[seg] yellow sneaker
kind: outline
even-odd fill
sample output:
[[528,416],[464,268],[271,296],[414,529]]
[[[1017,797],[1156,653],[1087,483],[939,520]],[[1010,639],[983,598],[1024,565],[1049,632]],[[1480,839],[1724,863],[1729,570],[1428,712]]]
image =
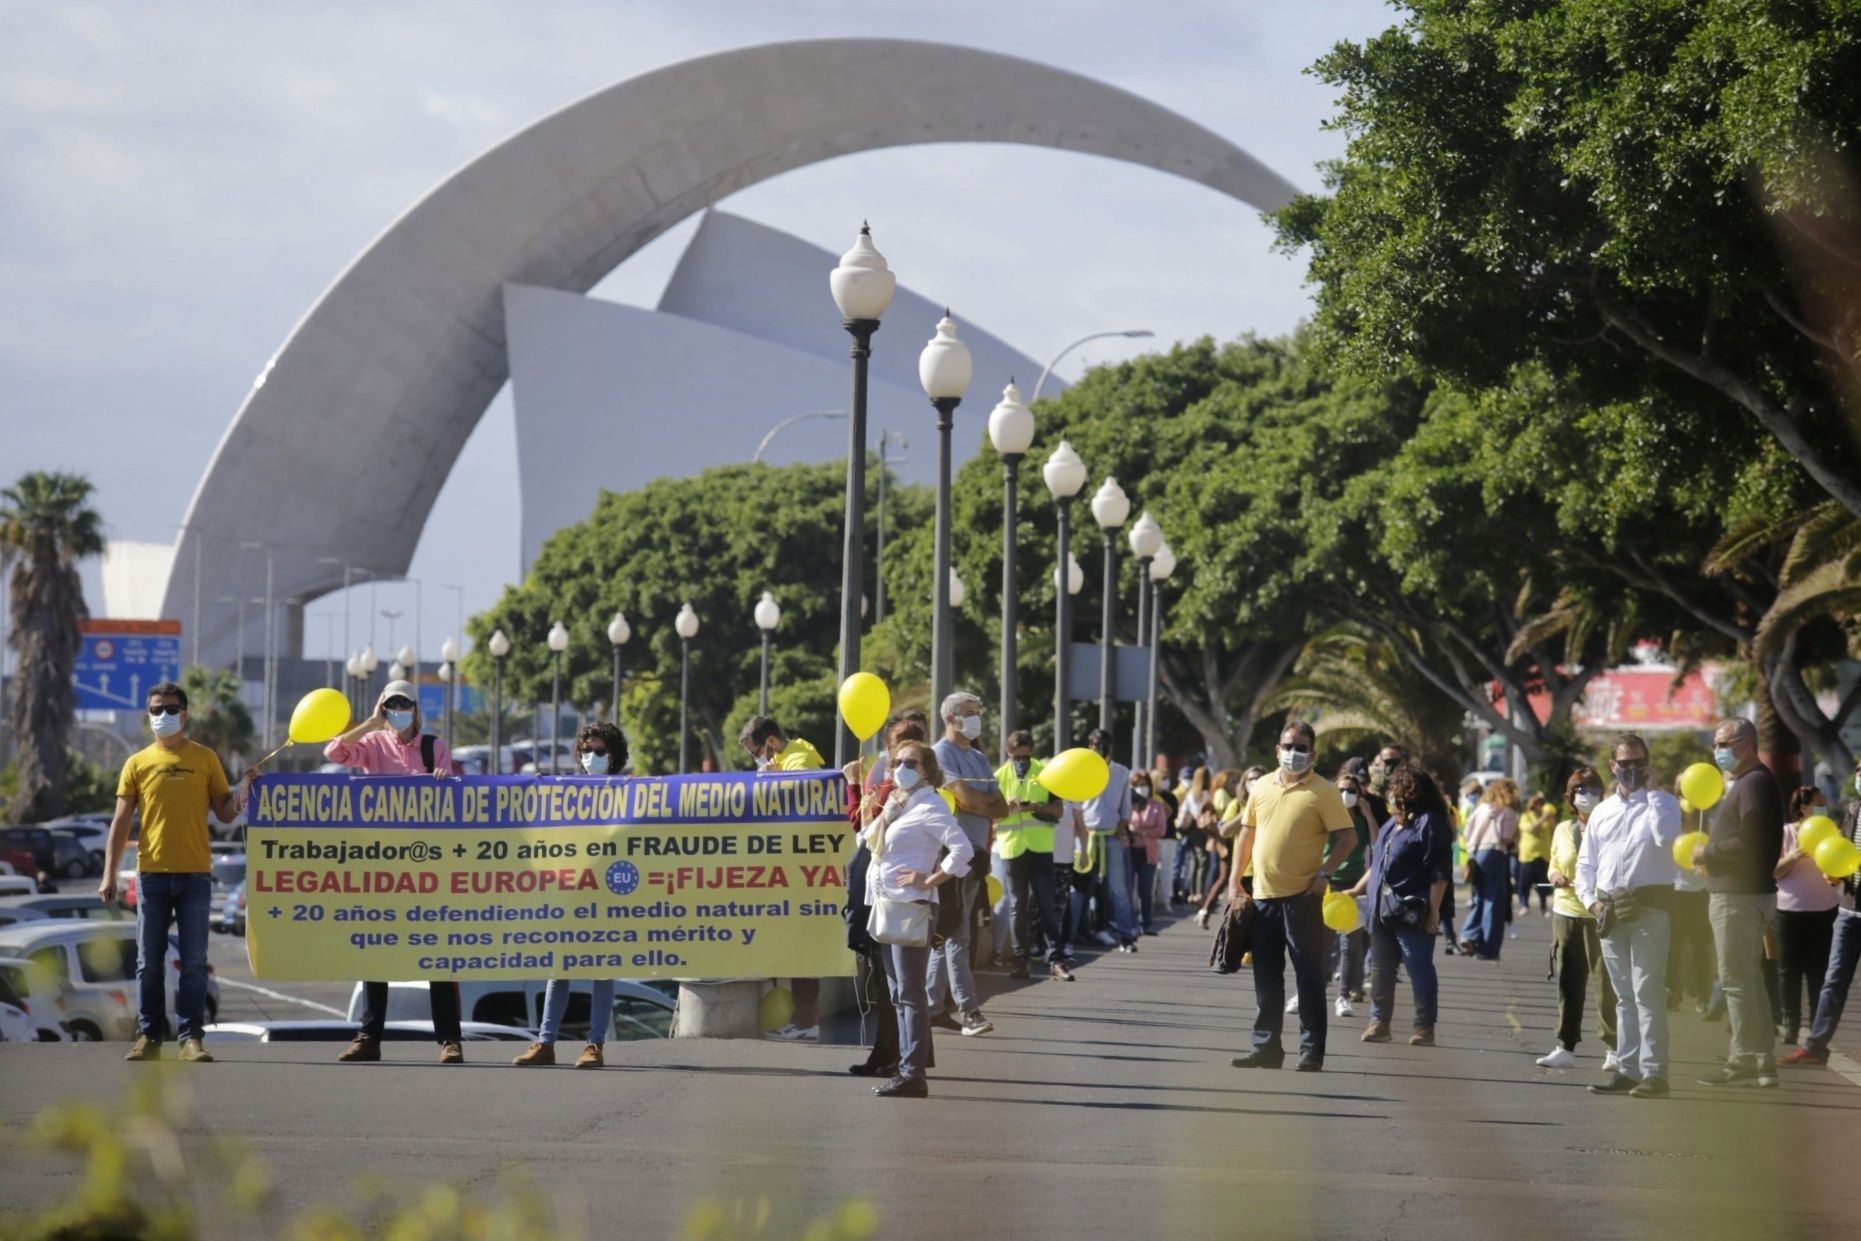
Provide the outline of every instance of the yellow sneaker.
[[181,1041],[180,1046],[179,1059],[185,1062],[213,1062],[214,1058],[204,1047],[202,1040],[198,1038],[188,1038]]
[[601,1045],[591,1043],[586,1045],[573,1066],[578,1069],[596,1069],[604,1067],[603,1049]]
[[161,1044],[146,1035],[138,1035],[124,1059],[131,1062],[160,1060],[161,1056]]
[[518,1066],[550,1066],[556,1064],[553,1045],[534,1041],[526,1051],[513,1058],[512,1063]]

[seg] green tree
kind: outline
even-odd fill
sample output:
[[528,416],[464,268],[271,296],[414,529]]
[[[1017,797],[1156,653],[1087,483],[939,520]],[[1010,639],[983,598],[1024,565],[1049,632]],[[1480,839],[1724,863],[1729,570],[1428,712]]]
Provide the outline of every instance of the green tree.
[[189,738],[215,750],[226,770],[236,776],[253,748],[255,737],[254,724],[249,711],[240,698],[240,683],[236,674],[229,669],[191,665],[184,669],[180,683],[188,698]]
[[10,568],[10,640],[18,661],[9,722],[17,742],[18,786],[10,807],[14,821],[35,822],[65,814],[68,776],[68,742],[74,717],[72,671],[80,646],[79,622],[87,615],[76,563],[103,550],[100,516],[89,505],[93,485],[80,475],[32,471],[0,494],[0,568]]
[[1376,369],[1421,367],[1479,387],[1504,385],[1518,363],[1540,362],[1577,405],[1649,401],[1658,412],[1697,407],[1715,434],[1734,434],[1741,418],[1761,427],[1826,495],[1861,517],[1861,430],[1838,398],[1861,378],[1861,307],[1851,295],[1861,264],[1855,226],[1861,206],[1832,166],[1831,153],[1850,150],[1861,114],[1861,11],[1842,3],[1774,4],[1735,0],[1662,5],[1576,0],[1555,4],[1467,4],[1462,0],[1405,0],[1403,23],[1360,45],[1340,44],[1314,71],[1342,93],[1333,126],[1349,135],[1346,157],[1327,168],[1328,196],[1301,198],[1278,216],[1284,244],[1309,247],[1321,329],[1353,359]]
[[[550,701],[551,666],[544,635],[558,619],[573,635],[564,662],[564,702],[604,701],[611,696],[612,652],[604,630],[616,609],[626,614],[634,634],[624,650],[625,679],[619,716],[640,774],[665,773],[676,767],[680,644],[672,623],[683,603],[691,603],[702,625],[691,645],[691,703],[694,763],[708,753],[725,769],[745,766],[731,723],[747,715],[743,702],[755,703],[761,644],[750,613],[764,590],[773,591],[783,612],[773,648],[772,683],[782,725],[831,753],[840,594],[840,549],[844,508],[844,467],[839,464],[721,466],[684,479],[661,479],[627,494],[603,493],[589,519],[559,531],[546,542],[523,582],[468,624],[476,645],[464,662],[473,684],[490,685],[489,635],[501,627],[513,643],[503,674],[506,702]],[[887,502],[911,504],[911,489],[893,486]]]

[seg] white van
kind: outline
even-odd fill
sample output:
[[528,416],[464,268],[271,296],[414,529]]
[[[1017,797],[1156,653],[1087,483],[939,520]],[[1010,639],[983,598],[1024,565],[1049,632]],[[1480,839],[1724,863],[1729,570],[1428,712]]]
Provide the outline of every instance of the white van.
[[[59,1004],[63,1027],[75,1041],[128,1040],[135,1036],[137,1013],[137,925],[131,922],[102,922],[74,919],[44,919],[0,929],[0,957],[24,958],[40,971]],[[172,1023],[180,965],[178,946],[171,935],[163,971],[169,1017]],[[206,1022],[215,1021],[219,1006],[219,987],[209,964]]]

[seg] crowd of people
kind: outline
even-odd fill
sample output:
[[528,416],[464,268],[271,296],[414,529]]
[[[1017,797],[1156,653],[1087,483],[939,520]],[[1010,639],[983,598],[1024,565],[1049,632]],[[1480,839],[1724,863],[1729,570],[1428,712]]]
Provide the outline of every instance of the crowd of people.
[[[1296,1070],[1323,1071],[1331,1022],[1369,1006],[1361,1042],[1391,1041],[1401,976],[1406,974],[1411,1046],[1435,1046],[1440,1012],[1435,945],[1476,962],[1497,960],[1534,900],[1550,925],[1549,973],[1558,997],[1554,1047],[1537,1064],[1572,1069],[1591,1015],[1604,1052],[1595,1093],[1657,1099],[1669,1092],[1668,1018],[1691,998],[1697,1013],[1730,1023],[1728,1055],[1701,1085],[1774,1087],[1780,1065],[1825,1065],[1861,953],[1861,877],[1826,878],[1797,838],[1802,823],[1830,808],[1817,788],[1781,792],[1748,719],[1726,719],[1714,733],[1713,760],[1724,776],[1723,798],[1703,812],[1656,785],[1646,742],[1631,733],[1615,738],[1604,769],[1578,766],[1554,798],[1503,778],[1461,785],[1459,805],[1397,744],[1346,762],[1328,779],[1314,769],[1318,741],[1309,723],[1290,721],[1276,740],[1273,769],[1131,769],[1114,759],[1112,734],[1097,729],[1086,740],[1110,771],[1103,792],[1081,803],[1058,799],[1046,789],[1030,732],[1009,732],[997,765],[984,753],[982,701],[958,692],[939,703],[936,729],[923,711],[905,710],[886,724],[875,759],[848,764],[849,812],[859,843],[847,875],[847,934],[875,1020],[869,1055],[850,1069],[886,1097],[925,1097],[936,1026],[970,1038],[992,1032],[974,976],[978,960],[993,959],[1013,978],[1072,983],[1078,951],[1138,952],[1169,909],[1244,946],[1256,1007],[1250,1047],[1231,1061],[1239,1069],[1279,1069],[1287,1059],[1286,1024],[1297,1020]],[[162,965],[172,930],[181,950],[176,1012],[181,1058],[202,1062],[209,880],[207,809],[231,819],[257,773],[230,785],[213,750],[187,739],[187,696],[178,685],[162,684],[147,699],[153,742],[124,764],[100,896],[111,902],[133,815],[139,815],[139,1032],[127,1058],[158,1059],[167,1025]],[[449,772],[445,743],[423,729],[412,685],[391,682],[368,719],[328,744],[329,759],[374,775]],[[822,770],[816,748],[758,715],[738,739],[758,770]],[[613,723],[592,723],[575,740],[576,763],[590,778],[622,773],[628,741]],[[429,989],[441,1063],[463,1062],[458,987],[436,979]],[[379,1060],[388,984],[365,982],[363,1018],[342,1062]],[[514,1063],[553,1065],[571,984],[549,981],[538,1039]],[[792,1019],[771,1037],[802,1043],[819,1039],[819,980],[797,979]],[[596,985],[590,1028],[576,1068],[602,1068],[613,983]],[[1861,846],[1861,764],[1838,830]],[[1454,891],[1464,883],[1470,899],[1457,926]]]

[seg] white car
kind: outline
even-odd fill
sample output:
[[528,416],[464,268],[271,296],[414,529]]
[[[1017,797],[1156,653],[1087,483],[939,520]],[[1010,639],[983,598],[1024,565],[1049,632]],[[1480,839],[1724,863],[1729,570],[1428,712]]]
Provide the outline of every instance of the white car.
[[[530,1029],[541,1027],[546,986],[545,980],[460,983],[462,1016],[464,1021]],[[614,1041],[670,1037],[678,986],[668,980],[616,980],[612,1032]],[[390,982],[387,1021],[429,1021],[431,1013],[428,981]],[[588,1029],[591,982],[575,980],[562,1027],[566,1037],[582,1037]],[[364,1001],[363,983],[354,987],[348,1011],[348,1021],[359,1025]]]
[[23,1008],[34,1020],[37,1040],[45,1042],[68,1042],[69,1036],[61,1024],[56,989],[44,971],[25,958],[0,956],[0,988],[14,999],[8,1000]]
[[[23,958],[41,973],[63,1029],[76,1041],[125,1040],[134,1038],[137,1018],[137,927],[135,923],[49,918],[0,929],[0,957]],[[178,948],[172,935],[163,970],[170,1021],[173,1017],[180,962]],[[209,964],[206,1020],[214,1021],[219,1008],[219,987]],[[32,986],[35,1001],[40,987]]]
[[39,886],[34,878],[14,874],[0,875],[0,896],[34,895],[39,893]]
[[0,1042],[38,1042],[36,1025],[29,1012],[0,998]]

